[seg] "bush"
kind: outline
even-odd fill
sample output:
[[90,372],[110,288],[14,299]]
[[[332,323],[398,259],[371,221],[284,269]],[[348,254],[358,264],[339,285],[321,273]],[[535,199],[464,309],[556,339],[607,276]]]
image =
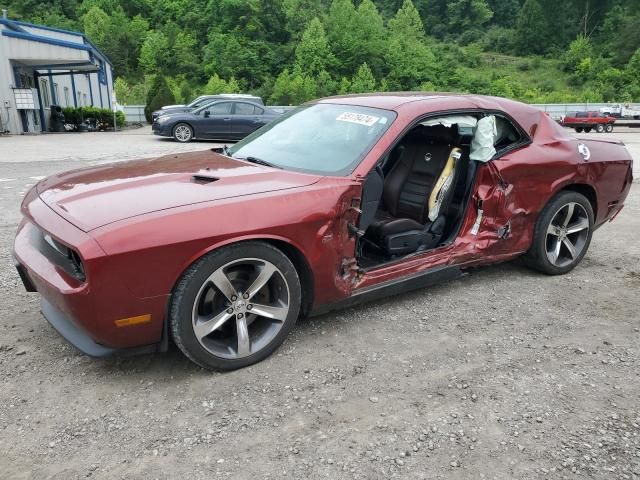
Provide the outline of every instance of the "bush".
[[[113,121],[114,115],[112,110],[94,107],[65,107],[63,111],[65,118],[65,123],[73,125],[76,131],[81,123],[88,124],[98,130],[103,130],[107,128],[113,128]],[[125,125],[125,116],[123,112],[117,110],[116,115],[117,126],[121,127]]]
[[168,105],[175,104],[175,98],[168,85],[164,76],[157,75],[152,84],[147,96],[147,100],[145,108],[145,117],[150,124],[152,119],[151,116],[153,111],[158,110],[164,106]]

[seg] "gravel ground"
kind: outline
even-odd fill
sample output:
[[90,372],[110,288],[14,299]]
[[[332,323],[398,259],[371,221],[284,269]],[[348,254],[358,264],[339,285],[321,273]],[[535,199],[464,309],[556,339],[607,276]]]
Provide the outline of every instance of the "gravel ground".
[[[517,261],[472,271],[460,280],[300,322],[278,353],[256,366],[229,373],[210,373],[191,364],[173,348],[169,353],[121,359],[95,360],[82,355],[63,341],[39,314],[37,295],[25,293],[11,263],[10,252],[22,192],[41,176],[91,163],[210,147],[208,143],[180,145],[155,138],[143,130],[128,133],[0,138],[0,281],[3,311],[0,332],[0,478],[113,479],[311,478],[402,479],[469,478],[505,479],[582,478],[640,479],[640,472],[640,196],[635,186],[620,217],[597,232],[582,265],[564,277],[546,277],[529,271]],[[640,133],[620,132],[637,161],[640,157]]]

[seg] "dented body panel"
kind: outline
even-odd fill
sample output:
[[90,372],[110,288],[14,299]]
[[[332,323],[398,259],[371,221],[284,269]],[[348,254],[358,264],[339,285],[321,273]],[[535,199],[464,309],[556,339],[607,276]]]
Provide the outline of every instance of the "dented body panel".
[[[571,188],[592,193],[597,226],[602,224],[621,210],[631,184],[631,157],[622,144],[613,141],[577,140],[538,110],[520,103],[497,98],[460,95],[389,94],[327,98],[319,102],[359,105],[395,110],[397,118],[350,174],[341,178],[277,170],[237,160],[206,151],[81,170],[51,177],[38,183],[26,196],[21,209],[25,217],[17,233],[14,249],[15,258],[40,293],[99,344],[118,349],[154,344],[162,338],[171,294],[182,273],[204,254],[229,244],[255,239],[271,242],[293,258],[299,270],[308,272],[305,294],[308,306],[319,310],[381,285],[398,282],[447,267],[463,268],[506,260],[526,252],[531,244],[535,223],[542,208],[560,189]],[[479,164],[471,194],[457,237],[449,245],[412,255],[364,271],[356,259],[356,237],[349,227],[357,224],[363,183],[368,174],[404,133],[423,118],[441,113],[486,111],[503,113],[520,127],[527,140],[517,148],[499,155],[488,163]],[[83,261],[87,280],[81,283],[47,260],[33,236],[46,234],[77,251]],[[151,321],[124,329],[116,327],[115,320],[151,313]],[[579,151],[579,143],[586,146],[591,155],[587,160]]]

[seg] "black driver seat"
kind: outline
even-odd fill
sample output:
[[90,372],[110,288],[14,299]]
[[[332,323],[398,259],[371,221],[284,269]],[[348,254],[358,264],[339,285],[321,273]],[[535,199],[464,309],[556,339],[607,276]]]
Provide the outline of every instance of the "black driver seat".
[[[447,127],[438,124],[437,126],[419,126],[410,131],[398,149],[398,159],[385,179],[383,191],[383,199],[386,217],[371,224],[366,232],[366,237],[389,255],[407,254],[422,249],[432,248],[438,244],[443,234],[446,221],[446,217],[438,212],[447,212],[453,193],[457,170],[455,166],[462,150],[455,148],[458,141],[457,126]],[[433,221],[429,219],[429,204],[436,185],[439,190],[433,198],[438,197],[438,207],[432,210]]]

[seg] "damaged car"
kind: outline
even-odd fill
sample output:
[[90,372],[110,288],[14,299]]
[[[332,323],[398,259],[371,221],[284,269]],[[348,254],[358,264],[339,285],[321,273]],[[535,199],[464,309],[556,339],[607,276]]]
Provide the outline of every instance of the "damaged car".
[[23,218],[14,241],[14,259],[27,291],[40,293],[43,314],[62,336],[85,353],[93,356],[166,350],[171,339],[190,360],[205,368],[235,369],[263,360],[285,340],[298,318],[456,278],[470,268],[521,257],[532,268],[549,275],[565,274],[581,263],[595,231],[620,213],[632,183],[632,159],[622,142],[610,139],[580,139],[570,135],[540,110],[524,104],[500,98],[468,95],[398,93],[333,97],[311,102],[259,129],[229,149],[210,150],[70,171],[41,180],[25,196],[22,207]]

